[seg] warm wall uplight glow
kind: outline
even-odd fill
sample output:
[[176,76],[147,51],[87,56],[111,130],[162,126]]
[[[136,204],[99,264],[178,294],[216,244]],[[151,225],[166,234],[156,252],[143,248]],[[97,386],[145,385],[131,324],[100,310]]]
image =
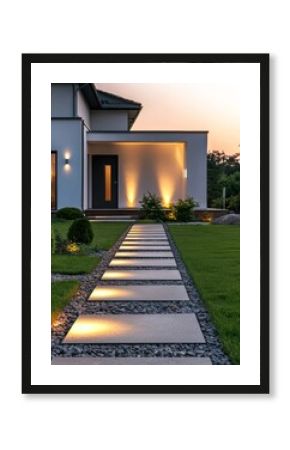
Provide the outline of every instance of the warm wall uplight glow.
[[157,194],[162,200],[163,205],[168,207],[170,203],[184,197],[186,189],[186,181],[184,177],[185,159],[185,144],[182,142],[106,142],[98,143],[96,142],[89,145],[89,154],[94,155],[102,154],[115,155],[119,156],[119,190],[118,194],[119,198],[119,208],[139,208],[143,195],[149,192]]
[[138,174],[135,169],[135,171],[131,171],[127,170],[129,171],[125,174],[125,188],[126,192],[127,206],[130,207],[136,207],[137,205],[137,197],[136,199],[137,194]]
[[179,197],[183,198],[185,191],[185,186],[183,173],[184,169],[184,158],[185,160],[184,144],[175,144],[174,155],[174,163],[180,176],[174,178],[171,171],[167,170],[162,167],[162,161],[157,164],[156,170],[158,182],[159,191],[161,196],[163,206],[168,208],[173,201],[178,199],[176,194],[178,189],[178,184],[182,186],[182,193]]

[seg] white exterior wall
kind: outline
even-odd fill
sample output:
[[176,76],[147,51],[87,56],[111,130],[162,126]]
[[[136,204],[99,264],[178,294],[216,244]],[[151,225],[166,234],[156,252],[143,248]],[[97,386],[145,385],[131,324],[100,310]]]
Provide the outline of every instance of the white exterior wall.
[[111,110],[103,111],[92,110],[90,118],[90,126],[91,130],[100,131],[128,131],[128,115],[127,111],[115,111]]
[[[207,207],[207,132],[201,132],[138,132],[116,133],[87,133],[88,146],[88,154],[119,154],[119,207],[139,207],[138,201],[146,191],[155,192],[162,197],[166,197],[171,201],[188,196],[193,197],[203,209]],[[174,144],[184,144],[184,163],[180,164],[180,158]],[[129,189],[128,184],[137,185],[137,195],[128,195]],[[161,148],[153,143],[173,143],[167,147],[168,151],[163,150],[158,153]],[[184,169],[187,169],[187,179],[184,179]],[[150,150],[145,141],[153,144]],[[91,190],[91,184],[88,180],[89,190]],[[125,146],[126,141],[133,143]],[[134,146],[134,142],[138,142],[138,146]]]
[[187,141],[186,163],[187,171],[187,191],[186,195],[189,197],[193,197],[199,204],[200,208],[207,208],[207,133],[201,133],[188,136]]
[[163,199],[164,206],[169,206],[170,202],[175,201],[185,196],[185,181],[184,174],[185,152],[183,143],[98,143],[89,145],[89,150],[90,155],[118,155],[119,169],[118,167],[119,181],[118,204],[120,208],[125,208],[132,207],[136,208],[140,207],[140,201],[145,193],[149,191],[158,195]]
[[79,90],[78,89],[76,99],[77,97],[77,115],[83,119],[86,126],[88,129],[92,128],[90,126],[90,109],[84,97],[83,93]]
[[51,84],[51,117],[72,117],[74,112],[73,111],[73,84]]
[[[81,120],[66,120],[52,120],[51,125],[51,149],[57,151],[57,209],[64,207],[76,207],[82,209],[82,199],[83,191],[82,184],[83,180],[82,173],[82,138],[83,134],[82,129],[83,125]],[[68,155],[69,159],[69,166],[65,166],[65,159]]]

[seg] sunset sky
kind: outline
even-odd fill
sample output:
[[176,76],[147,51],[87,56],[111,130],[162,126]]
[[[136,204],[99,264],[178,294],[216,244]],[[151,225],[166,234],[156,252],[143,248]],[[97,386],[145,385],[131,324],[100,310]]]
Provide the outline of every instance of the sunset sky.
[[239,98],[238,90],[234,86],[211,84],[114,84],[102,84],[96,83],[97,88],[142,103],[143,107],[132,129],[133,130],[208,130],[208,151],[219,150],[229,154],[239,152],[240,135]]

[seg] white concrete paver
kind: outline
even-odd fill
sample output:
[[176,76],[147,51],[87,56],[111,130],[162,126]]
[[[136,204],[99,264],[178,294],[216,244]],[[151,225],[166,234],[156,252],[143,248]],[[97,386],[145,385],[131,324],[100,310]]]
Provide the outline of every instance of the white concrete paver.
[[188,301],[189,299],[186,289],[183,285],[156,285],[152,286],[148,285],[133,285],[123,286],[109,285],[103,286],[104,285],[95,287],[88,300],[91,301]]
[[133,314],[107,315],[80,315],[76,320],[62,342],[66,343],[204,343],[205,341],[198,322],[194,313],[186,314]]

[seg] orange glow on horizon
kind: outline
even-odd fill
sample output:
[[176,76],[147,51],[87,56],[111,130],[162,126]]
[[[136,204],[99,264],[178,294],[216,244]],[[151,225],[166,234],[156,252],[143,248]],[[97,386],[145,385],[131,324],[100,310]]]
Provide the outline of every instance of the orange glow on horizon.
[[114,93],[123,97],[142,103],[143,107],[133,126],[131,131],[144,130],[205,130],[209,131],[208,138],[208,151],[218,150],[223,151],[227,154],[240,153],[240,102],[238,89],[234,84],[230,85],[212,83],[186,84],[130,83],[122,83],[118,84],[110,83],[100,84],[96,83],[97,88]]

